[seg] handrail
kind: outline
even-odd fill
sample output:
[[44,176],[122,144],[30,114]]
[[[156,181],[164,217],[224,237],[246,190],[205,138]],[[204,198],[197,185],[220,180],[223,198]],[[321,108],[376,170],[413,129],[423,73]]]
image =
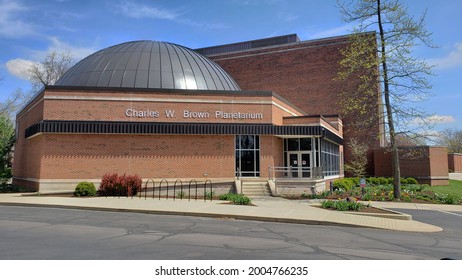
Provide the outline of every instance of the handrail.
[[[323,178],[322,171],[322,167],[296,167],[288,166],[290,167],[273,166],[275,167],[268,166],[268,176],[270,180],[278,178],[304,179],[306,179]],[[283,176],[279,176],[275,175],[278,173],[283,173]],[[294,176],[293,177],[294,173],[299,174],[303,175],[301,176]],[[309,176],[304,177],[303,174],[309,174]]]

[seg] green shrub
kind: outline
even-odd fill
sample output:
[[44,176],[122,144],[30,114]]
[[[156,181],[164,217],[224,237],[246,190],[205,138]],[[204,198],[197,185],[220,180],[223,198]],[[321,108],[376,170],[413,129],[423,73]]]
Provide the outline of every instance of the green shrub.
[[344,178],[342,179],[341,179],[334,181],[334,188],[339,189],[341,189],[345,191],[350,191],[355,185],[356,187],[356,180],[355,180],[352,178]]
[[401,178],[401,184],[409,184],[407,185],[412,184],[418,184],[417,180],[411,177],[407,177],[409,178]]
[[176,197],[180,199],[184,198],[186,196],[184,191],[179,191],[176,193]]
[[317,193],[316,193],[312,195],[311,196],[312,199],[321,199],[325,198],[330,195],[330,191],[323,191],[325,192]]
[[74,196],[95,196],[96,194],[96,188],[93,183],[87,182],[80,182],[76,187],[74,192]]
[[350,177],[342,179],[348,182],[348,183],[351,187],[358,186],[359,186],[360,182],[360,178],[358,177]]
[[226,200],[231,201],[233,196],[237,195],[236,194],[230,193],[225,193],[227,194],[223,194],[219,196],[219,200]]
[[369,205],[365,205],[359,202],[353,201],[339,200],[335,201],[331,200],[327,200],[322,203],[321,207],[323,208],[327,208],[336,210],[341,211],[360,211],[358,210],[371,206]]
[[366,179],[366,182],[373,186],[381,185],[380,184],[380,182],[378,178],[374,177],[370,177]]
[[205,198],[211,200],[209,199],[213,199],[215,193],[213,192],[205,192]]
[[443,195],[436,195],[436,199],[442,203],[447,204],[459,204],[460,199],[461,198],[453,194],[445,194]]
[[424,187],[424,185],[418,185],[411,184],[407,185],[403,185],[402,189],[407,191],[411,191],[415,193],[423,191]]
[[388,178],[382,177],[377,177],[378,184],[381,185],[387,185],[389,182]]
[[244,195],[238,194],[240,195],[235,195],[232,200],[234,204],[243,205],[247,205],[251,203],[251,199],[248,197]]
[[225,200],[233,202],[234,204],[243,205],[247,205],[251,203],[251,199],[242,194],[238,194],[226,193],[228,194],[223,194],[219,196],[220,201],[221,200]]
[[311,195],[304,192],[305,193],[302,193],[300,197],[303,199],[310,199],[311,197]]

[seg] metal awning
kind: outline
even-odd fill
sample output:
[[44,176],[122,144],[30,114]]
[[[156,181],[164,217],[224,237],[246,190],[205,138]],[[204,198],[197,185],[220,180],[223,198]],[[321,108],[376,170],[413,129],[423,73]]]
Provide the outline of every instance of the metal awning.
[[314,136],[323,137],[338,144],[343,144],[343,139],[324,127],[320,126],[289,126],[269,124],[253,124],[231,123],[178,123],[156,122],[122,122],[100,121],[69,121],[43,120],[31,126],[25,130],[25,137],[29,138],[41,133],[59,133],[82,134],[152,134],[183,135],[238,135],[247,134],[289,136],[293,135],[302,136]]

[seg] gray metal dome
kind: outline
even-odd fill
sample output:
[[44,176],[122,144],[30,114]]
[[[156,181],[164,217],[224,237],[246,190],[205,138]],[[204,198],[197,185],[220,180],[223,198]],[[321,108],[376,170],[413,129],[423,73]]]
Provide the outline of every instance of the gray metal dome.
[[110,87],[135,88],[179,89],[202,90],[241,90],[233,78],[214,62],[202,55],[182,46],[170,43],[154,41],[134,41],[120,44],[103,49],[83,59],[66,72],[54,85],[67,86]]

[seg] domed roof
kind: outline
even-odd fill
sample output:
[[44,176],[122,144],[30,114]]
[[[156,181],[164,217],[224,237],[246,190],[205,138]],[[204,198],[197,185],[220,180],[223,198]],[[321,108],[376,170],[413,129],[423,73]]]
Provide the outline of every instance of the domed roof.
[[170,43],[155,41],[134,41],[112,46],[99,51],[83,59],[66,72],[54,85],[67,86],[110,87],[135,88],[179,89],[202,90],[241,90],[233,78],[214,62],[202,55],[182,46]]

